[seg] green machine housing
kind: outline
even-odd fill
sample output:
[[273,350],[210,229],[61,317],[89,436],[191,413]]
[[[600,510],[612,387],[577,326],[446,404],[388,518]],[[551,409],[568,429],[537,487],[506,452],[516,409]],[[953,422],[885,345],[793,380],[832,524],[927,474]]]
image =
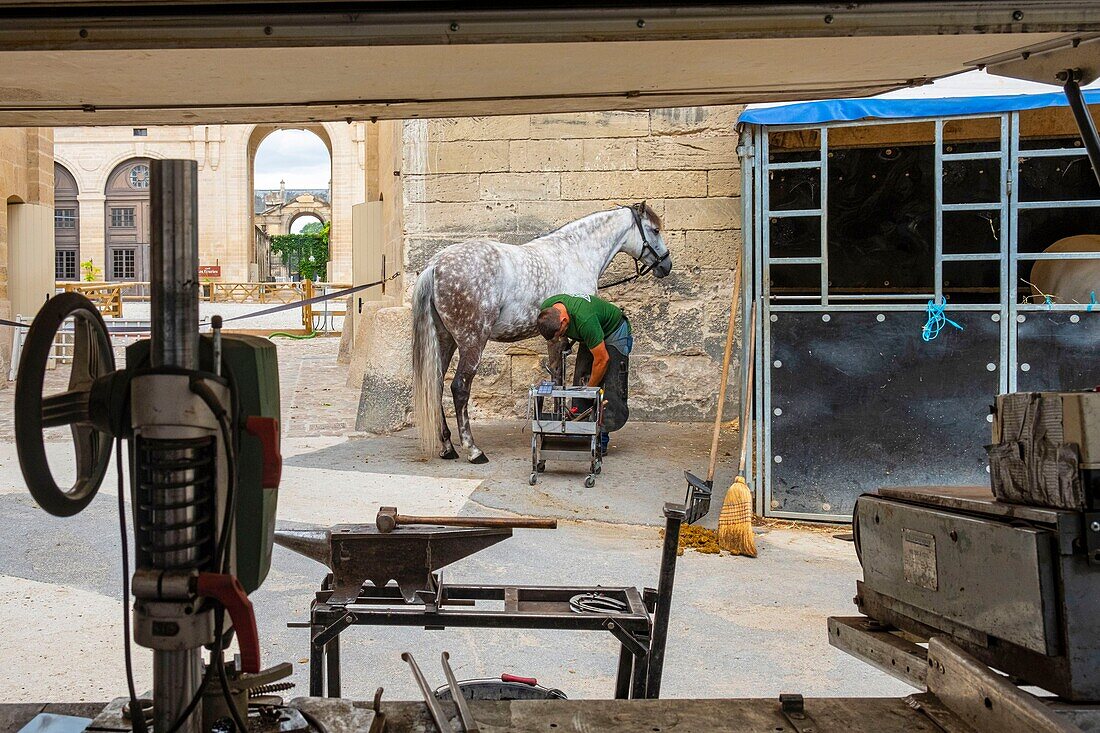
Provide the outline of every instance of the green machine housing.
[[[262,337],[240,334],[223,334],[221,338],[222,358],[222,375],[228,379],[237,405],[237,413],[233,422],[238,435],[234,436],[237,447],[237,507],[235,525],[236,575],[248,594],[261,585],[270,570],[277,508],[277,487],[265,488],[263,478],[265,462],[264,445],[261,438],[244,429],[250,417],[273,418],[278,425],[281,415],[278,364],[275,344]],[[149,366],[150,341],[146,339],[130,344],[126,350],[127,369],[138,369]],[[204,334],[200,339],[200,370],[213,372],[213,338]]]

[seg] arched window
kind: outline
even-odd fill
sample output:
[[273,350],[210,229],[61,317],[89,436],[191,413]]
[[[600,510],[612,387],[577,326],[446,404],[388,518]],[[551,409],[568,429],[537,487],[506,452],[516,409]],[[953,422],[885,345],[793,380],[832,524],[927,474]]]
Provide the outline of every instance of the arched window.
[[104,276],[107,281],[144,281],[148,279],[149,217],[149,159],[130,159],[117,166],[108,177],[105,193],[105,228],[106,264]]
[[78,187],[74,177],[64,166],[55,163],[54,219],[55,263],[55,279],[60,280],[79,280],[79,224]]

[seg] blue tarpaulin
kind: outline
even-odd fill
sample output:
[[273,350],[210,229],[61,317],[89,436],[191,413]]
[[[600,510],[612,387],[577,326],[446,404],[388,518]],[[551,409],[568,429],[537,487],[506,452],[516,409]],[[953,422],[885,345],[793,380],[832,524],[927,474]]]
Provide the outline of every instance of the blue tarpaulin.
[[[1062,91],[1043,94],[933,98],[887,98],[839,99],[797,103],[772,107],[748,109],[739,116],[739,123],[763,125],[808,125],[835,122],[882,119],[928,118],[1001,113],[1068,105]],[[1084,91],[1085,101],[1090,104],[1100,104],[1100,90]]]

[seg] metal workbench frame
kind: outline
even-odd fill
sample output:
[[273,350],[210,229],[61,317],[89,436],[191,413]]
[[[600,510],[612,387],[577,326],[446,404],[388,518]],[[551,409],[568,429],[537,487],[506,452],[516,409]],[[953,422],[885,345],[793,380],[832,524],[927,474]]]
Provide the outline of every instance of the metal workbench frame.
[[[1020,112],[929,118],[913,118],[804,125],[744,125],[739,153],[742,167],[743,271],[752,274],[751,286],[744,289],[742,308],[746,330],[754,300],[758,303],[756,314],[755,373],[760,376],[754,382],[752,454],[746,477],[754,492],[757,514],[786,518],[844,522],[848,517],[836,514],[783,511],[772,505],[772,433],[771,324],[776,313],[821,313],[826,321],[833,312],[924,312],[930,299],[943,304],[943,265],[954,262],[1000,262],[1000,297],[987,303],[951,304],[948,311],[986,313],[1000,325],[1000,359],[997,365],[1000,391],[1015,391],[1021,367],[1017,345],[1017,325],[1030,313],[1044,311],[1090,313],[1095,306],[1084,303],[1019,303],[1018,263],[1050,259],[1100,259],[1100,253],[1034,253],[1018,251],[1018,220],[1021,211],[1040,209],[1100,208],[1100,199],[1045,201],[1020,201],[1018,181],[1020,161],[1027,158],[1088,156],[1085,147],[1030,149],[1020,147]],[[829,294],[828,201],[829,131],[837,128],[903,124],[926,123],[934,125],[934,216],[934,292],[885,295]],[[999,251],[975,253],[944,253],[943,229],[944,215],[960,211],[996,211],[1000,225]],[[942,174],[946,165],[975,160],[988,160],[999,165],[999,195],[996,201],[973,203],[944,202]],[[771,210],[770,173],[792,169],[819,170],[820,200],[816,208]],[[772,257],[770,221],[781,218],[818,218],[820,223],[820,251],[817,256]],[[944,122],[971,119],[997,120],[999,127],[996,150],[960,153],[945,151]],[[770,272],[773,265],[818,265],[821,285],[816,296],[772,296]],[[769,135],[781,131],[815,131],[819,136],[818,156],[808,160],[773,163],[769,161]],[[743,338],[742,378],[749,359],[749,343]]]

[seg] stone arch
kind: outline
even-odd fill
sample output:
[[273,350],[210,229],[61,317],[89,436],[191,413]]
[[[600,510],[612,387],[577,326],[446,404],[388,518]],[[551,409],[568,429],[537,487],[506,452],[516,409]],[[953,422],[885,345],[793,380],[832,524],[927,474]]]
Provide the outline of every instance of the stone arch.
[[76,178],[68,168],[55,161],[54,168],[54,216],[55,280],[79,280],[79,262],[80,226],[78,197],[80,192]]
[[[324,143],[329,155],[329,185],[330,207],[336,184],[334,173],[335,166],[334,145],[335,136],[330,132],[329,123],[297,124],[265,124],[255,125],[247,135],[246,149],[248,210],[250,219],[254,220],[253,198],[255,194],[255,163],[258,150],[263,141],[273,133],[284,130],[303,130],[313,133]],[[260,268],[270,274],[272,265],[269,251],[260,250],[270,244],[265,232],[257,232],[254,242],[254,250],[251,255],[251,262],[261,263]],[[291,223],[300,215],[295,211],[284,220],[283,230],[289,233]],[[316,212],[312,212],[321,222],[329,222],[336,226],[331,213],[327,216]]]
[[295,222],[299,219],[306,217],[314,218],[323,224],[329,221],[329,215],[319,210],[299,210],[290,214],[286,223],[285,228],[286,232],[290,233]]
[[148,281],[149,237],[149,169],[150,157],[129,157],[115,166],[107,177],[104,189],[105,199],[104,209],[105,257],[104,279],[111,281]]

